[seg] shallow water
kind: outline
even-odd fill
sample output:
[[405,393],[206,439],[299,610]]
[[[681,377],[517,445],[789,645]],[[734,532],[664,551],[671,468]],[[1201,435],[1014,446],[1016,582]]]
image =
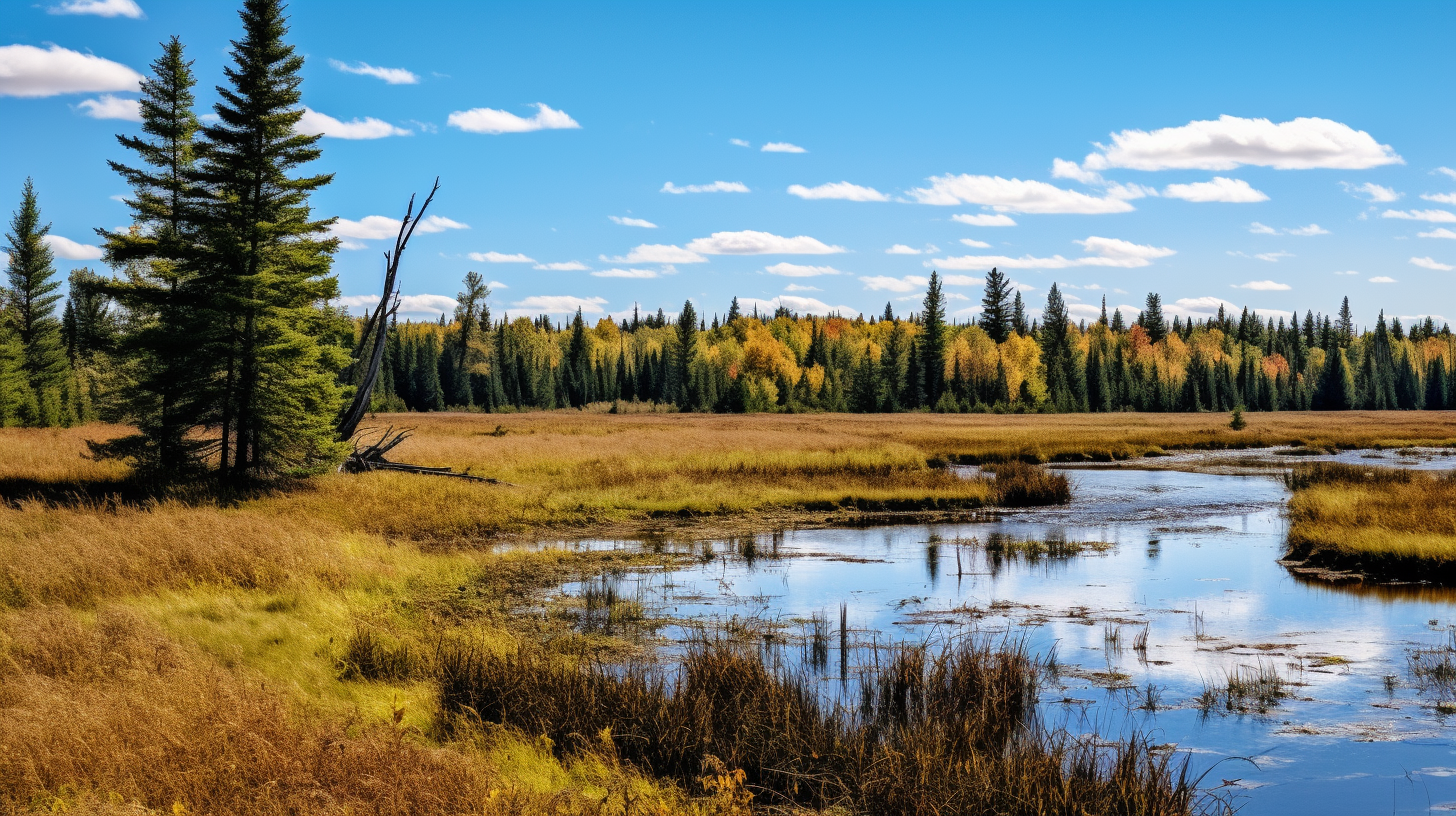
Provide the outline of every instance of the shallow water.
[[[649,606],[675,618],[788,622],[789,631],[803,633],[814,615],[827,620],[832,654],[817,668],[831,688],[840,674],[838,630],[842,603],[849,629],[848,672],[866,659],[865,643],[947,637],[970,631],[1024,635],[1034,653],[1055,652],[1064,670],[1042,695],[1046,722],[1111,737],[1139,731],[1190,754],[1194,776],[1211,769],[1203,783],[1229,796],[1244,814],[1325,813],[1423,813],[1456,809],[1456,718],[1437,711],[1435,694],[1416,688],[1407,666],[1410,650],[1445,645],[1456,622],[1456,592],[1441,589],[1333,587],[1296,578],[1277,563],[1285,531],[1282,509],[1287,493],[1277,478],[1143,470],[1073,470],[1074,501],[1065,507],[1020,511],[983,523],[803,531],[758,538],[753,560],[741,557],[742,542],[715,542],[700,567],[624,578]],[[1265,714],[1205,714],[1195,703],[1205,684],[1241,667],[1274,669],[1294,683],[1293,696]],[[988,541],[994,532],[1022,539],[1109,542],[1112,548],[1059,559],[996,559],[966,540]],[[1140,710],[1132,696],[1152,683],[1160,692],[1159,710]],[[1132,646],[1145,623],[1149,637],[1145,654]],[[1451,458],[1434,457],[1430,466],[1451,465]]]

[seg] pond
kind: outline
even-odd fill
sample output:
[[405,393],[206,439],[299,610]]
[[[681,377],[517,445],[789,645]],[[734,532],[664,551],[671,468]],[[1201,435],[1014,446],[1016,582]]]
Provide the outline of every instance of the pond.
[[[1281,566],[1287,493],[1277,474],[1225,475],[1174,470],[1070,469],[1074,500],[1064,507],[1010,512],[974,523],[796,531],[741,541],[698,542],[698,567],[622,576],[613,587],[674,622],[658,630],[671,644],[695,621],[764,628],[799,646],[782,650],[814,671],[829,689],[872,659],[876,642],[942,640],[969,632],[1026,639],[1033,653],[1054,654],[1061,669],[1041,694],[1046,723],[1112,738],[1138,733],[1187,753],[1194,776],[1207,772],[1202,787],[1218,788],[1247,814],[1322,813],[1420,813],[1456,808],[1456,708],[1412,674],[1412,654],[1449,656],[1456,625],[1456,592],[1439,588],[1334,586],[1299,578]],[[1282,699],[1203,699],[1207,689],[1259,674],[1281,678]],[[1449,457],[1390,457],[1387,463],[1450,468]],[[584,542],[580,546],[643,546],[635,542]],[[1370,461],[1369,454],[1341,454],[1344,461]]]

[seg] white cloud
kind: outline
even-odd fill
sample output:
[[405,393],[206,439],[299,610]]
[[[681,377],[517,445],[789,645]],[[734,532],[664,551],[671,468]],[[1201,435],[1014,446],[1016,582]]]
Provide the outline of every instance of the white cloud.
[[609,216],[610,220],[619,225],[635,227],[655,229],[658,225],[644,219],[628,217]]
[[1271,280],[1264,280],[1260,281],[1251,281],[1242,284],[1232,285],[1232,288],[1246,289],[1257,291],[1288,291],[1292,288],[1290,285],[1276,282]]
[[540,263],[534,265],[533,269],[549,271],[584,271],[590,268],[586,265],[577,261],[571,261],[567,262],[562,262]]
[[516,307],[547,314],[573,314],[579,309],[585,314],[604,314],[602,306],[609,301],[600,297],[584,298],[566,295],[548,296],[539,295],[527,297],[512,304]]
[[109,94],[104,94],[100,98],[84,100],[77,105],[87,116],[97,119],[117,119],[137,122],[141,121],[141,114],[139,100],[120,97]]
[[1123,199],[1110,196],[1100,198],[1061,188],[1041,181],[961,174],[930,177],[930,187],[911,189],[910,193],[919,203],[936,205],[977,204],[991,207],[998,212],[1032,213],[1036,214],[1061,213],[1096,214],[1127,212],[1135,209]]
[[650,263],[663,263],[667,264],[684,263],[702,263],[708,260],[697,253],[674,245],[654,244],[643,244],[634,248],[625,256],[610,257],[603,255],[599,258],[604,261],[629,264]]
[[689,185],[679,186],[669,181],[661,188],[660,192],[674,194],[727,192],[736,193],[746,193],[750,192],[749,188],[741,182],[716,181],[710,184],[702,185]]
[[1163,191],[1163,196],[1196,202],[1248,203],[1267,201],[1269,197],[1264,193],[1251,187],[1245,180],[1215,177],[1210,181],[1185,184],[1168,184]]
[[940,276],[941,283],[945,285],[956,286],[978,286],[984,284],[984,279],[967,275],[949,274]]
[[1397,280],[1388,276],[1377,276],[1369,279],[1369,282],[1380,284],[1397,283]]
[[1323,229],[1317,224],[1312,223],[1304,227],[1288,228],[1284,231],[1290,235],[1303,236],[1329,235],[1330,231]]
[[1283,251],[1275,251],[1277,252],[1261,253],[1252,256],[1256,259],[1272,263],[1277,262],[1282,258],[1287,257],[1294,257],[1294,254]]
[[760,148],[761,152],[790,153],[807,153],[806,149],[790,143],[784,142],[771,142],[765,144]]
[[614,268],[610,269],[591,272],[592,277],[609,278],[651,279],[660,277],[660,273],[656,270],[636,268]]
[[478,262],[498,264],[503,263],[536,263],[535,259],[521,253],[513,254],[507,254],[494,251],[474,252],[468,254],[468,258]]
[[[344,239],[343,249],[362,249],[366,246],[356,242],[360,240],[378,240],[397,236],[400,226],[400,221],[386,216],[370,215],[356,221],[339,217],[328,233],[333,237]],[[432,215],[420,222],[416,228],[419,233],[438,233],[450,229],[469,229],[467,225],[442,216]]]
[[108,18],[117,17],[125,17],[133,19],[141,19],[145,16],[142,10],[134,0],[69,0],[60,5],[47,8],[48,14],[63,15],[94,15]]
[[[458,303],[453,298],[443,295],[421,294],[419,295],[404,295],[400,297],[399,311],[408,314],[452,314]],[[352,309],[372,309],[380,298],[377,294],[339,297],[334,303]],[[503,285],[493,281],[488,285],[492,288],[507,288]]]
[[503,110],[486,108],[479,108],[453,112],[448,116],[447,124],[467,132],[492,134],[517,133],[557,129],[580,129],[580,125],[563,111],[553,109],[543,103],[534,103],[538,112],[527,119]]
[[1433,210],[1413,210],[1407,211],[1387,210],[1382,213],[1382,218],[1389,218],[1409,220],[1418,220],[1436,223],[1456,223],[1456,214],[1448,211],[1431,209]]
[[1434,172],[1442,173],[1456,180],[1456,169],[1442,166],[1444,167],[1438,167]]
[[1418,237],[1431,238],[1456,239],[1456,232],[1446,228],[1437,228],[1429,232],[1424,232],[1418,233]]
[[1429,269],[1443,271],[1449,271],[1456,270],[1456,266],[1454,266],[1436,261],[1430,257],[1413,257],[1408,261],[1414,265]]
[[756,307],[760,313],[772,314],[780,305],[796,313],[824,315],[833,313],[846,314],[858,314],[858,310],[848,306],[833,306],[813,298],[789,295],[782,295],[769,300],[747,297],[739,297],[740,310],[750,312]]
[[1069,178],[1085,184],[1104,184],[1103,178],[1097,173],[1083,168],[1075,162],[1056,158],[1053,163],[1053,178]]
[[364,140],[398,136],[412,135],[412,131],[391,124],[383,120],[372,117],[357,118],[346,122],[305,107],[302,116],[296,126],[297,132],[305,134],[321,134],[329,137],[356,140]]
[[44,97],[70,93],[119,91],[138,91],[142,75],[125,65],[92,55],[84,54],[54,45],[46,49],[25,45],[0,46],[0,96],[27,97]]
[[1112,146],[1102,145],[1083,162],[1083,168],[1094,171],[1117,167],[1144,170],[1190,169],[1226,171],[1245,164],[1283,169],[1365,169],[1383,165],[1404,163],[1389,145],[1379,145],[1369,134],[1331,120],[1319,118],[1298,118],[1282,123],[1224,115],[1217,120],[1193,121],[1186,125],[1151,131],[1127,130],[1112,134]]
[[794,283],[790,283],[785,287],[785,291],[791,292],[823,291],[817,287]]
[[1070,259],[1057,254],[1047,259],[1026,255],[1014,258],[1007,256],[966,256],[935,259],[932,263],[946,269],[966,270],[999,267],[1014,269],[1055,269],[1087,266],[1133,268],[1148,266],[1153,260],[1177,254],[1174,250],[1147,245],[1139,245],[1128,241],[1093,236],[1084,240],[1074,241],[1082,246],[1090,256]]
[[351,65],[336,59],[330,59],[329,64],[337,70],[351,74],[375,77],[391,85],[408,84],[415,84],[419,83],[419,77],[411,71],[400,68],[389,68],[372,66],[361,61]]
[[69,260],[93,260],[100,259],[104,253],[99,246],[83,244],[58,235],[46,234],[42,239],[57,257]]
[[759,231],[746,230],[734,232],[717,232],[706,238],[698,238],[688,243],[686,248],[690,251],[706,255],[808,254],[835,254],[845,252],[844,247],[827,245],[809,236],[786,237]]
[[890,200],[886,195],[872,188],[857,185],[847,182],[829,183],[810,188],[797,184],[787,187],[787,193],[808,200],[831,199],[861,202],[881,202]]
[[1352,276],[1360,274],[1358,271],[1350,270],[1352,271],[1337,271],[1333,274],[1348,276]]
[[746,140],[735,138],[730,138],[729,143],[733,145],[748,148],[752,145]]
[[[1163,304],[1165,314],[1197,318],[1206,318],[1216,315],[1221,305],[1226,312],[1238,313],[1241,308],[1229,301],[1211,296],[1195,298],[1182,298],[1171,304]],[[1260,317],[1292,317],[1292,312],[1273,309],[1254,309]],[[1124,305],[1117,308],[1123,311],[1125,318],[1135,319],[1141,307]],[[1109,307],[1109,314],[1113,311]]]
[[1248,232],[1255,234],[1278,234],[1279,231],[1274,228],[1270,227],[1259,222],[1253,222],[1250,226]]
[[829,266],[821,266],[803,265],[781,262],[764,268],[764,272],[771,275],[799,278],[829,275],[840,275],[846,273]]
[[1341,181],[1342,188],[1351,195],[1375,203],[1386,203],[1395,201],[1403,195],[1391,188],[1368,182],[1356,185]]
[[975,248],[989,248],[993,245],[989,243],[969,238],[962,238],[959,242],[964,245]]
[[1420,197],[1425,200],[1443,204],[1449,204],[1456,205],[1456,193],[1446,193],[1442,194],[1422,194]]
[[973,226],[990,227],[1003,227],[1016,226],[1016,222],[1009,216],[1002,214],[957,214],[952,216],[952,221]]
[[904,244],[896,244],[885,250],[885,254],[898,255],[918,255],[922,254],[922,250],[916,249]]
[[911,292],[926,287],[929,282],[927,278],[919,276],[906,276],[902,278],[897,278],[889,276],[862,276],[858,279],[863,283],[865,289],[876,291]]

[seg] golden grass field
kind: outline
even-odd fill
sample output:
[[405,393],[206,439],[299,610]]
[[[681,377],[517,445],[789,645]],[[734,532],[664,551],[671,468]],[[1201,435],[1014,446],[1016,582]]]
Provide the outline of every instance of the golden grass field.
[[[345,813],[623,813],[629,799],[633,813],[733,813],[742,809],[741,791],[689,791],[641,777],[599,756],[561,761],[534,740],[499,732],[449,739],[434,729],[433,690],[422,672],[374,680],[344,679],[341,658],[356,632],[369,632],[427,662],[440,642],[462,640],[500,651],[548,640],[560,649],[626,648],[607,639],[590,643],[553,615],[514,615],[512,610],[533,593],[616,566],[670,560],[672,555],[535,551],[486,544],[687,529],[687,533],[845,520],[864,510],[974,508],[995,498],[987,482],[958,478],[935,461],[1135,457],[1154,450],[1295,443],[1340,447],[1456,444],[1456,413],[1249,414],[1247,431],[1229,431],[1226,415],[781,415],[725,416],[553,412],[503,415],[440,414],[376,416],[373,426],[413,426],[416,435],[391,454],[398,461],[454,467],[511,483],[494,485],[405,474],[328,475],[224,504],[192,497],[134,500],[121,467],[84,458],[85,442],[121,432],[99,425],[63,430],[0,429],[0,812]],[[1350,498],[1352,519],[1369,508]]]

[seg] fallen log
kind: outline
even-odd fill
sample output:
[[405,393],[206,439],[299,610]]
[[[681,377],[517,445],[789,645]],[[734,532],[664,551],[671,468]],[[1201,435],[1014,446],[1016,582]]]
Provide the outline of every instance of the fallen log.
[[396,430],[390,425],[375,442],[369,443],[363,442],[370,429],[358,432],[353,439],[354,451],[348,455],[340,466],[340,471],[354,473],[376,471],[395,471],[462,479],[476,482],[509,486],[516,486],[501,480],[459,472],[447,467],[434,467],[395,462],[386,459],[384,454],[392,450],[410,436],[411,429]]

